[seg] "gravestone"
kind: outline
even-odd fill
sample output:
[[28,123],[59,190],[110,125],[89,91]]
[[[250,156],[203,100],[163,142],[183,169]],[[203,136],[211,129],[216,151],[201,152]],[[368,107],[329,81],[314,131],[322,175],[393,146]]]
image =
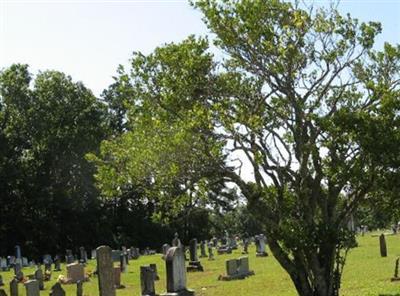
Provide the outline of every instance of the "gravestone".
[[52,256],[49,254],[45,254],[43,257],[43,264],[46,265],[51,265],[53,262]]
[[139,248],[131,247],[130,250],[132,259],[136,259],[135,260],[139,258],[140,257],[140,253]]
[[122,252],[125,258],[125,261],[126,265],[129,265],[129,258],[127,248],[124,246],[122,246]]
[[83,281],[78,281],[77,284],[77,296],[83,296]]
[[124,273],[127,271],[126,265],[126,261],[125,258],[126,258],[123,254],[122,252],[120,255],[120,270],[123,274]]
[[68,249],[66,251],[66,264],[70,264],[74,263],[75,259],[72,253],[72,250]]
[[399,273],[399,262],[400,258],[397,258],[395,262],[395,266],[394,275],[391,279],[391,281],[398,281],[400,280]]
[[40,294],[39,285],[37,280],[30,280],[26,282],[25,281],[26,295],[27,296],[40,296]]
[[249,268],[249,264],[248,257],[242,257],[238,259],[231,259],[226,261],[226,275],[220,275],[218,279],[218,280],[222,280],[226,281],[238,279],[243,279],[249,276],[254,275],[254,271],[250,271]]
[[120,287],[121,289],[121,269],[118,267],[114,267],[114,282],[115,288],[119,289]]
[[111,248],[107,246],[101,246],[96,249],[97,270],[98,274],[99,290],[99,296],[114,296],[116,295],[114,283],[114,278],[113,263],[111,255]]
[[61,261],[59,256],[58,255],[55,257],[54,264],[54,271],[61,271]]
[[86,263],[87,261],[87,254],[85,249],[82,245],[79,249],[79,262],[82,263]]
[[172,241],[172,246],[175,247],[182,247],[182,245],[177,232],[174,235],[174,239]]
[[266,239],[264,235],[263,234],[259,234],[261,235],[256,236],[256,256],[259,257],[264,257],[268,256],[268,253],[266,251]]
[[22,257],[22,266],[24,267],[28,267],[29,265],[28,259],[26,257]]
[[73,283],[75,283],[79,281],[84,281],[85,277],[84,270],[84,265],[79,263],[73,263],[67,265],[67,274],[68,282]]
[[44,282],[43,273],[40,266],[38,266],[38,268],[34,273],[34,277],[37,281],[38,282],[39,290],[44,290]]
[[92,250],[91,251],[91,258],[92,260],[96,259],[96,250],[94,249]]
[[218,239],[214,236],[212,239],[213,247],[217,248],[218,246]]
[[213,243],[210,241],[208,244],[208,260],[215,260],[213,252]]
[[167,292],[161,295],[168,296],[190,296],[194,295],[194,291],[188,290],[186,287],[186,277],[185,262],[183,250],[181,247],[171,247],[168,251],[165,260],[166,264],[167,286]]
[[141,266],[140,269],[141,290],[141,295],[144,296],[155,296],[155,286],[154,279],[155,275],[154,274],[154,270],[149,266]]
[[380,251],[381,257],[387,257],[387,248],[384,234],[382,233],[379,238],[380,246]]
[[206,243],[202,240],[200,243],[200,257],[203,258],[207,257],[206,250]]
[[154,279],[155,281],[159,280],[159,277],[157,269],[157,265],[155,264],[151,264],[149,265],[152,270],[153,270],[154,274]]
[[65,296],[66,294],[60,283],[57,283],[55,284],[51,287],[50,293],[50,296]]
[[2,257],[1,259],[0,257],[0,267],[2,271],[7,271],[9,270],[7,262],[7,259]]
[[189,272],[194,271],[204,271],[203,267],[198,259],[197,252],[197,239],[192,239],[190,242],[189,250],[190,254],[190,258],[189,265],[187,268],[188,273]]
[[10,282],[10,296],[18,296],[18,282],[14,277]]
[[247,238],[243,238],[243,249],[242,254],[248,254],[249,239]]
[[170,245],[166,243],[162,246],[162,250],[163,256],[162,254],[162,259],[165,259],[166,253],[167,255],[168,250],[170,247]]

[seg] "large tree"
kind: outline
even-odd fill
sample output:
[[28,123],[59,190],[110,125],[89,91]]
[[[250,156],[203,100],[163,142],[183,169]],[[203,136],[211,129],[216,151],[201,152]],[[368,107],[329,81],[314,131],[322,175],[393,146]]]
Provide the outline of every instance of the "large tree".
[[[375,37],[381,30],[379,22],[362,23],[348,15],[343,17],[336,9],[310,8],[276,0],[260,0],[226,1],[200,0],[193,4],[203,12],[205,22],[214,34],[216,46],[224,52],[222,62],[213,62],[205,41],[191,38],[179,44],[166,45],[148,56],[139,54],[134,57],[126,85],[135,99],[130,106],[130,130],[118,138],[103,144],[102,153],[97,160],[99,185],[104,194],[115,194],[127,184],[140,184],[149,189],[146,197],[164,200],[163,212],[177,206],[181,208],[189,200],[207,205],[207,196],[217,201],[225,192],[219,185],[238,189],[252,211],[264,227],[272,253],[290,276],[299,295],[333,296],[338,294],[341,275],[348,249],[353,245],[354,234],[347,229],[347,224],[360,202],[373,193],[385,172],[396,170],[389,156],[380,160],[371,140],[375,125],[379,122],[384,129],[398,122],[398,82],[399,48],[388,45],[379,53],[372,50]],[[386,139],[398,137],[398,128],[396,133],[381,133]],[[253,178],[244,178],[243,170],[252,173]],[[211,190],[215,183],[218,190]]]

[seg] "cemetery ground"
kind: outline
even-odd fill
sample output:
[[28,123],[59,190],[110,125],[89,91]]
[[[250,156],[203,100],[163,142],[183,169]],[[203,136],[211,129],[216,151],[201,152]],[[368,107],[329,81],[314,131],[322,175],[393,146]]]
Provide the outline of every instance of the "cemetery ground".
[[[187,287],[195,291],[198,296],[202,295],[206,296],[219,295],[227,296],[234,295],[248,295],[291,296],[297,294],[288,276],[273,257],[256,257],[254,244],[249,249],[250,270],[254,270],[255,275],[242,280],[224,281],[217,281],[218,276],[225,273],[225,260],[242,256],[240,247],[231,254],[215,255],[215,261],[210,261],[206,258],[200,258],[205,272],[193,272],[187,273]],[[389,278],[393,277],[395,260],[400,254],[400,235],[390,236],[385,237],[388,249],[388,257],[382,258],[379,252],[379,237],[372,237],[370,233],[363,236],[357,236],[359,246],[350,251],[344,271],[341,291],[341,295],[349,296],[370,295],[400,295],[400,282],[391,282]],[[165,263],[161,258],[161,254],[142,256],[137,260],[130,260],[127,272],[121,274],[121,283],[126,287],[117,291],[117,296],[140,295],[140,266],[156,263],[160,280],[156,282],[156,292],[160,294],[166,291],[166,282]],[[91,296],[98,296],[98,278],[91,276],[90,281],[83,284],[84,295]],[[40,295],[49,295],[50,288],[56,281],[60,274],[67,275],[64,263],[61,272],[53,272],[51,282],[45,282],[45,290],[41,291]],[[8,284],[13,275],[13,271],[0,273],[3,277],[6,289],[8,294]],[[76,284],[63,285],[67,295],[76,295]],[[90,260],[85,269],[86,273],[95,270],[95,260]],[[33,273],[34,268],[23,268],[25,275]],[[25,288],[19,284],[19,295],[25,295]]]

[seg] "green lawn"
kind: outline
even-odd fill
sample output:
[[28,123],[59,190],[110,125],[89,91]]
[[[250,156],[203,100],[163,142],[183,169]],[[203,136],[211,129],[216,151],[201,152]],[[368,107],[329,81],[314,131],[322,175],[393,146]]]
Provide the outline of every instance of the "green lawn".
[[[273,257],[255,257],[254,245],[250,250],[250,268],[255,271],[255,275],[244,280],[224,282],[217,280],[219,274],[224,273],[224,260],[241,256],[239,249],[231,255],[216,255],[216,261],[201,260],[206,271],[202,272],[188,273],[188,288],[194,289],[197,295],[221,295],[225,296],[234,295],[256,295],[283,296],[296,295],[294,288],[287,275]],[[391,282],[390,279],[393,275],[395,258],[400,255],[400,236],[387,236],[388,258],[381,258],[379,252],[379,238],[368,236],[358,238],[359,247],[350,251],[343,278],[341,295],[351,296],[370,295],[400,295],[400,282]],[[157,264],[160,280],[156,284],[156,293],[165,292],[165,264],[159,255],[143,256],[136,260],[131,260],[127,273],[123,274],[121,281],[125,288],[117,290],[117,295],[122,296],[140,295],[140,283],[139,266],[153,263]],[[97,279],[93,276],[89,282],[84,283],[84,295],[98,296]],[[41,291],[41,295],[49,295],[50,288],[60,273],[53,272],[52,282],[45,282],[45,291]],[[8,283],[12,276],[12,272],[1,272],[6,286],[6,291],[8,294]],[[68,295],[75,295],[76,285],[63,285]],[[90,260],[86,270],[94,270],[95,262]],[[25,288],[20,284],[19,290],[20,295],[25,295]],[[33,269],[24,268],[24,274],[33,273]],[[66,275],[65,266],[62,266],[62,274]]]

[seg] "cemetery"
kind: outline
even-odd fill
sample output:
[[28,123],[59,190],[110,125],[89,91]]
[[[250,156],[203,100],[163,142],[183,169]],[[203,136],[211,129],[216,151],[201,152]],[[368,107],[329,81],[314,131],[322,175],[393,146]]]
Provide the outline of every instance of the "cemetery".
[[50,0],[0,0],[0,296],[131,296],[242,296],[400,296],[400,1],[276,0]]
[[[65,262],[61,262],[61,271],[55,271],[53,263],[50,281],[44,281],[44,289],[40,289],[38,282],[34,279],[28,280],[23,284],[15,279],[13,270],[0,272],[3,284],[0,288],[4,290],[6,295],[84,295],[90,296],[103,295],[169,295],[167,291],[168,282],[167,278],[168,270],[166,262],[160,254],[142,255],[135,259],[130,256],[126,272],[119,273],[119,280],[121,287],[113,286],[116,282],[111,269],[115,267],[120,267],[119,262],[112,260],[110,248],[105,247],[107,252],[99,251],[96,259],[88,259],[84,267],[84,275],[70,271]],[[241,243],[238,250],[233,250],[231,254],[216,255],[214,260],[210,261],[206,258],[200,258],[204,272],[189,272],[185,273],[187,289],[197,295],[207,295],[212,296],[222,294],[227,295],[264,295],[268,289],[268,295],[275,296],[281,295],[288,296],[296,295],[295,290],[288,277],[273,257],[262,258],[256,255],[256,247],[253,243],[249,247],[249,254],[244,257],[241,253]],[[380,254],[379,237],[368,233],[363,236],[357,236],[358,247],[351,250],[344,273],[342,292],[345,295],[355,296],[360,295],[396,295],[400,288],[398,273],[398,258],[400,254],[400,235],[386,235],[387,251],[387,256],[383,258]],[[226,276],[228,271],[226,264],[230,261],[236,262],[238,258],[247,258],[252,275],[243,276],[239,279],[217,280],[221,275]],[[71,282],[60,284],[60,276],[67,276],[68,271],[77,277],[78,284]],[[27,266],[22,268],[25,278],[34,273],[37,267]],[[154,278],[155,274],[151,264],[155,263],[159,279]],[[108,264],[104,265],[102,259],[108,256]],[[231,275],[240,278],[235,270]],[[27,289],[36,291],[28,294]],[[187,259],[184,264],[189,267],[189,263]],[[99,294],[100,286],[102,290],[104,294]],[[100,258],[99,268],[96,275],[98,263]],[[82,292],[78,294],[78,286]],[[140,294],[145,290],[148,294]],[[181,271],[185,271],[184,267]]]

